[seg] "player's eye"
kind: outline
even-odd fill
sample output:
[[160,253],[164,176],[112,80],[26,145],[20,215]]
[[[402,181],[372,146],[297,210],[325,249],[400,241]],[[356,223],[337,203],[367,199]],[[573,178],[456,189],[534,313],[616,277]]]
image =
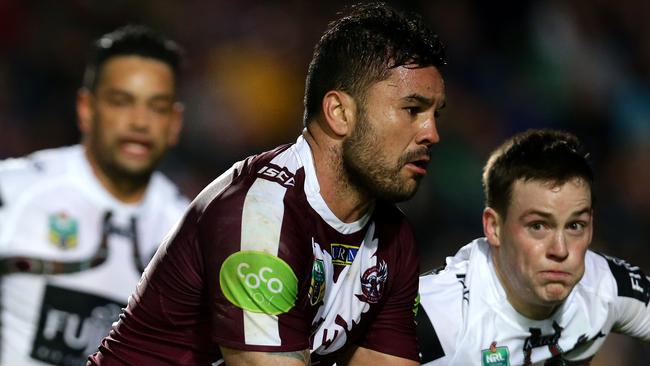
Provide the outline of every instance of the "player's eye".
[[411,106],[409,107],[405,107],[404,109],[409,115],[413,116],[417,115],[420,111],[420,108],[418,107]]
[[167,114],[171,112],[172,108],[172,103],[168,101],[157,101],[150,103],[150,108],[155,112],[161,114]]
[[577,232],[583,232],[585,229],[587,225],[587,223],[582,221],[576,221],[568,224],[567,227],[570,231]]
[[108,98],[108,102],[113,105],[116,106],[125,106],[129,105],[130,101],[131,100],[127,97],[123,96],[114,96]]
[[544,229],[545,229],[546,225],[542,222],[538,222],[540,221],[536,222],[533,222],[528,225],[529,228],[534,231],[540,231]]

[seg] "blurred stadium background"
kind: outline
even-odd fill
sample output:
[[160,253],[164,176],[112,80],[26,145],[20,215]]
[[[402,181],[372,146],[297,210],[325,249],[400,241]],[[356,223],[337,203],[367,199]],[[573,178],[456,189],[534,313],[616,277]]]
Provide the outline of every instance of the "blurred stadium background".
[[[597,204],[594,249],[626,259],[650,272],[650,166],[650,21],[650,1],[638,0],[509,1],[426,0],[393,2],[399,8],[418,11],[447,43],[449,64],[443,71],[447,86],[447,106],[439,123],[442,141],[433,148],[430,172],[414,200],[402,205],[414,225],[420,246],[422,270],[437,267],[460,246],[481,235],[482,192],[480,182],[481,168],[489,152],[511,134],[533,127],[550,127],[571,130],[584,140],[591,152],[597,177]],[[188,58],[181,86],[181,97],[187,108],[182,142],[166,158],[163,169],[191,198],[238,159],[282,143],[293,142],[301,129],[303,81],[314,44],[327,24],[348,1],[262,1],[85,0],[35,1],[0,0],[0,158],[22,155],[38,149],[76,143],[79,137],[74,110],[76,89],[80,86],[88,43],[100,35],[126,23],[145,23],[181,42]],[[593,364],[600,365],[648,365],[650,357],[649,347],[613,336]]]

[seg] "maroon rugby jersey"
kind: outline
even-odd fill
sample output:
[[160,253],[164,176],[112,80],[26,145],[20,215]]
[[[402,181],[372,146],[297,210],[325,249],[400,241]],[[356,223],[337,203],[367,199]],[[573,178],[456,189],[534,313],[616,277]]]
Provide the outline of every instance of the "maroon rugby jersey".
[[297,142],[241,161],[209,185],[194,201],[183,219],[161,247],[148,267],[118,322],[101,344],[98,353],[90,357],[89,365],[208,365],[221,359],[219,345],[240,350],[283,352],[311,349],[313,365],[329,364],[337,352],[352,344],[401,357],[418,360],[413,308],[417,294],[418,264],[412,232],[404,216],[393,204],[378,201],[373,210],[355,223],[343,223],[331,212],[320,195],[311,153],[307,143],[301,136]]

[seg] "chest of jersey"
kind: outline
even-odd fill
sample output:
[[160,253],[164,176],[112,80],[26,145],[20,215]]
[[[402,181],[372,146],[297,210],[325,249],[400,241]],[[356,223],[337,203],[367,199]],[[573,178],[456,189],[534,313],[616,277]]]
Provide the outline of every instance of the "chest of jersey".
[[[3,209],[0,236],[0,266],[3,273],[1,310],[2,318],[2,364],[40,365],[44,363],[65,364],[82,364],[88,353],[92,352],[120,312],[157,244],[152,236],[162,239],[164,232],[154,235],[156,228],[140,218],[141,213],[118,206],[108,205],[74,184],[63,184],[28,191]],[[144,228],[148,235],[141,235]]]
[[390,273],[389,263],[378,250],[380,239],[376,237],[375,224],[371,222],[361,241],[344,243],[321,241],[326,239],[312,238],[313,262],[309,288],[307,296],[314,312],[312,324],[311,349],[318,354],[327,354],[339,349],[364,326],[362,316],[380,303],[385,292]]

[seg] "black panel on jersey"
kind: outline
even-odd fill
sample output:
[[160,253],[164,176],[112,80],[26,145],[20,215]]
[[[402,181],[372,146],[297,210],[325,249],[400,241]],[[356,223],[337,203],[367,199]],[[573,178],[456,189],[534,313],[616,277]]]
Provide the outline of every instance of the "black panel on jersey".
[[421,359],[421,363],[429,362],[443,357],[445,354],[433,325],[431,324],[430,320],[423,307],[419,305],[416,318],[417,326],[417,333],[419,349]]
[[650,299],[650,281],[646,275],[641,271],[639,267],[634,266],[623,260],[605,255],[601,254],[606,259],[610,269],[616,280],[618,289],[618,296],[630,297],[638,300],[642,302],[647,306]]

